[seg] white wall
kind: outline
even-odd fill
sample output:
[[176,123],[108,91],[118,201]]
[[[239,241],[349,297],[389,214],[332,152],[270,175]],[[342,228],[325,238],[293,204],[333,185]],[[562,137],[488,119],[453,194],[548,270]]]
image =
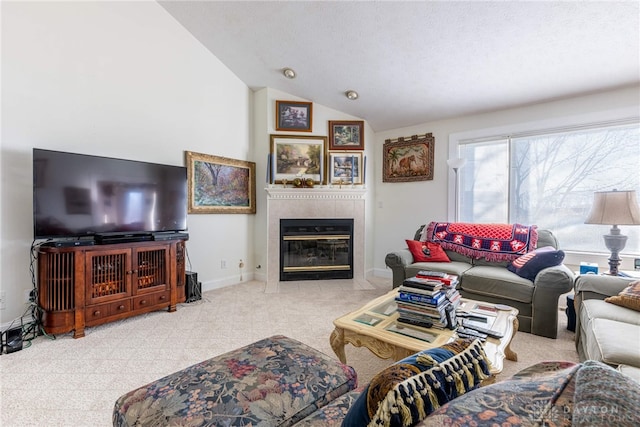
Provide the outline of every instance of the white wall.
[[[453,195],[453,172],[448,169],[446,161],[449,157],[449,142],[451,134],[495,134],[495,129],[502,129],[547,128],[569,123],[576,124],[640,115],[640,87],[637,86],[608,92],[491,113],[421,124],[416,126],[380,132],[375,135],[377,159],[376,168],[381,174],[382,166],[381,154],[384,140],[410,136],[415,134],[434,133],[435,143],[434,180],[411,183],[382,183],[382,176],[376,181],[375,250],[374,257],[375,275],[390,277],[391,271],[385,268],[384,256],[389,252],[406,246],[404,240],[412,237],[419,225],[434,220],[444,221],[453,219],[448,210],[449,195]],[[603,267],[607,265],[606,255],[582,255],[580,259],[568,256],[565,262],[572,264],[581,261],[597,262]],[[622,269],[633,269],[632,260],[628,257],[623,260]],[[600,242],[593,242],[595,247]]]
[[[6,309],[0,312],[0,323],[6,324],[25,311],[24,292],[30,290],[29,254],[33,236],[31,149],[35,147],[179,165],[184,165],[184,150],[250,160],[252,92],[234,75],[155,2],[2,2],[2,163],[0,287],[6,294]],[[253,264],[252,215],[190,215],[188,221],[190,240],[187,246],[192,269],[210,286],[237,282],[239,273],[237,268],[240,257],[249,265]],[[220,259],[228,259],[228,269],[220,270]]]

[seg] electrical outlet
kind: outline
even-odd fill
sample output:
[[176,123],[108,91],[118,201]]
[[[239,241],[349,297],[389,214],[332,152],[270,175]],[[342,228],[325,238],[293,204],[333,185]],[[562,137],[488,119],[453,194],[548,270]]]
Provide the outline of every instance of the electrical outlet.
[[222,261],[221,259],[221,269],[226,269],[227,267],[227,261],[223,259]]
[[2,310],[6,309],[6,293],[5,291],[1,291],[0,294],[0,310]]

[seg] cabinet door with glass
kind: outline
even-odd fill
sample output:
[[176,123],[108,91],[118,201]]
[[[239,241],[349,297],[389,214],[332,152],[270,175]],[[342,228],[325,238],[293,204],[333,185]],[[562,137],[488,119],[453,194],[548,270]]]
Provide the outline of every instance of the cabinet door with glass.
[[133,248],[132,258],[134,267],[132,276],[134,281],[132,291],[134,296],[152,292],[169,291],[170,289],[169,265],[170,261],[170,249],[168,245],[159,245],[150,247],[138,248]]
[[131,249],[125,248],[123,249],[104,249],[93,251],[87,251],[86,256],[86,269],[85,280],[86,300],[85,304],[88,305],[111,301],[131,296],[132,294],[132,278],[134,271],[132,264]]

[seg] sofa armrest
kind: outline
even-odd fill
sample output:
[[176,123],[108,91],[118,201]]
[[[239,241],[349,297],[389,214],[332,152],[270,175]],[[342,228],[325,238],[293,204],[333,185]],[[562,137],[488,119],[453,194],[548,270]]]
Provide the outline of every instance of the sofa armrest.
[[392,280],[393,288],[399,287],[406,278],[405,267],[413,263],[413,257],[411,253],[408,249],[401,249],[387,254],[385,258],[385,263],[392,271],[393,278]]
[[550,338],[557,338],[558,302],[560,295],[571,291],[573,287],[574,275],[572,271],[563,264],[547,268],[539,272],[534,281],[534,289],[532,305],[534,313],[532,320],[531,333]]
[[581,294],[581,300],[598,298],[596,299],[604,299],[610,296],[616,295],[626,287],[628,286],[633,279],[613,276],[590,274],[580,275],[576,278],[574,285],[574,290],[576,294]]
[[576,314],[575,340],[576,348],[581,358],[586,354],[583,334],[582,330],[581,311],[583,301],[591,299],[603,300],[610,296],[616,295],[636,279],[613,276],[592,274],[578,275],[574,282],[574,307]]

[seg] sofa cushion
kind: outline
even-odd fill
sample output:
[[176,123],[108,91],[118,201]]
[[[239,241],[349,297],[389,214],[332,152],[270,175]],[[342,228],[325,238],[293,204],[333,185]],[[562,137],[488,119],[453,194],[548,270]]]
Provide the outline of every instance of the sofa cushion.
[[523,370],[509,379],[474,390],[444,405],[435,411],[421,423],[420,427],[434,427],[464,425],[491,426],[526,426],[540,425],[571,426],[571,421],[564,412],[568,408],[556,406],[571,383],[580,365],[570,362],[543,362]]
[[538,229],[538,239],[536,247],[540,247],[551,246],[556,249],[559,247],[557,238],[555,236],[550,230],[544,229]]
[[640,281],[635,281],[631,283],[617,295],[606,298],[605,301],[613,304],[628,308],[633,310],[640,311]]
[[599,318],[622,322],[640,326],[640,316],[636,311],[626,308],[607,303],[605,301],[597,299],[589,299],[583,301],[580,310],[580,322],[584,325],[588,325],[592,319]]
[[116,401],[113,414],[113,425],[119,427],[145,425],[187,425],[195,427],[201,425],[267,425],[290,426],[303,419],[331,401],[355,388],[357,377],[352,368],[296,340],[278,334],[191,366],[127,393]]
[[445,252],[439,244],[428,242],[424,242],[413,240],[407,240],[406,241],[408,248],[412,255],[415,262],[450,262],[450,260]]
[[550,246],[546,246],[537,249],[526,254],[513,261],[507,265],[507,269],[523,278],[533,281],[539,272],[543,269],[561,264],[564,259],[565,255],[562,250],[557,250]]
[[586,324],[581,326],[584,332],[584,343],[587,358],[600,361],[612,365],[616,365],[623,364],[640,367],[640,329],[637,325],[606,319],[594,318],[585,329]]
[[362,392],[361,388],[358,388],[335,399],[328,404],[320,408],[302,420],[295,424],[296,427],[337,427],[341,426],[344,418]]
[[421,351],[390,366],[375,376],[360,396],[344,419],[343,427],[358,427],[382,424],[392,426],[415,424],[440,405],[478,386],[482,380],[489,377],[489,363],[479,340],[472,341],[459,339],[442,347]]
[[636,367],[627,365],[618,365],[617,370],[628,377],[640,384],[640,367]]
[[578,427],[640,426],[640,414],[638,410],[640,391],[640,385],[630,378],[606,365],[596,361],[586,361],[576,375],[575,401],[572,416],[572,425]]
[[532,282],[517,275],[502,267],[486,266],[474,266],[465,272],[461,279],[460,288],[474,294],[527,303],[531,303],[533,298],[533,292],[535,288]]

